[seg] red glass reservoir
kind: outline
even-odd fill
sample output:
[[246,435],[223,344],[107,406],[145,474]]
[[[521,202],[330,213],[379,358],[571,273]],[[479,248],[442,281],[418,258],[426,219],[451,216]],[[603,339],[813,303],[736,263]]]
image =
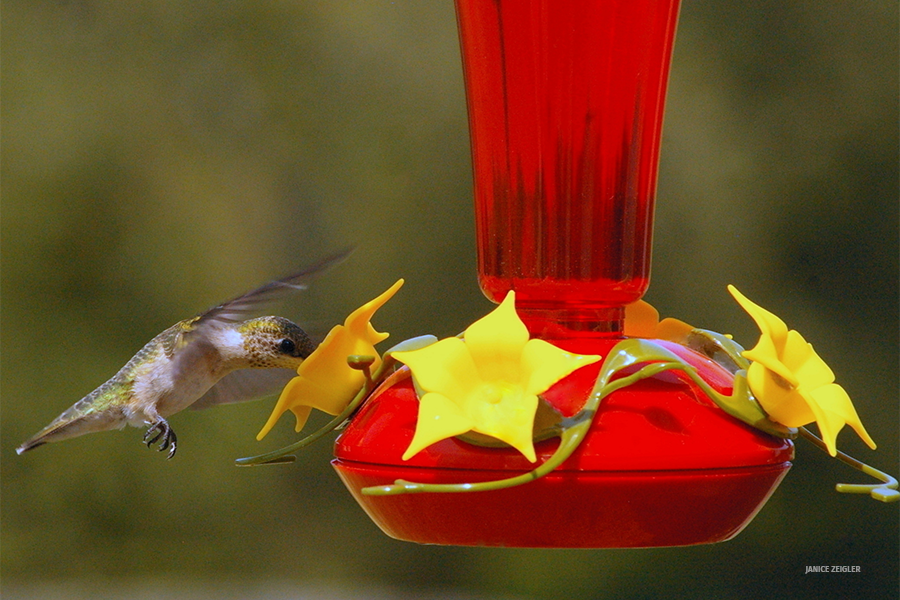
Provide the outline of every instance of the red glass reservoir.
[[499,303],[509,289],[516,289],[518,310],[534,334],[560,338],[560,328],[576,332],[620,332],[623,306],[642,297],[649,280],[652,224],[665,93],[679,0],[588,0],[568,3],[543,0],[456,0],[472,142],[480,284],[487,297]]

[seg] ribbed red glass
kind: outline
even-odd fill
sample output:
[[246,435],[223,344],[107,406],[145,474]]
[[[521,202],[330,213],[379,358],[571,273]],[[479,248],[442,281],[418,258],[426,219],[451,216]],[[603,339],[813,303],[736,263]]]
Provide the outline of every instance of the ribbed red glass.
[[664,100],[679,0],[456,0],[468,105],[474,173],[479,276],[483,292],[496,303],[514,288],[518,310],[534,336],[557,337],[608,335],[621,332],[622,306],[640,298],[648,287],[653,216]]

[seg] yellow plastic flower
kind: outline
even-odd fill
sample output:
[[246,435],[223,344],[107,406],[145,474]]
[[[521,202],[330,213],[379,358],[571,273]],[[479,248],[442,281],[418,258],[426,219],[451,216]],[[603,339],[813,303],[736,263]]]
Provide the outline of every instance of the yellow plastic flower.
[[626,305],[625,310],[624,335],[630,337],[667,340],[683,344],[694,327],[684,322],[673,318],[666,318],[660,321],[658,312],[652,305],[642,300]]
[[752,392],[771,419],[788,427],[799,427],[815,421],[831,455],[836,456],[836,437],[845,424],[849,424],[873,450],[876,445],[864,428],[846,391],[839,385],[834,383],[834,373],[797,331],[789,329],[780,318],[749,300],[733,286],[728,286],[728,290],[740,305],[750,314],[761,330],[760,342],[752,349],[744,352],[743,356],[751,361],[747,374],[748,383]]
[[362,371],[350,367],[346,361],[350,355],[371,355],[376,359],[370,368],[374,373],[382,361],[373,346],[387,338],[389,334],[376,332],[370,321],[375,312],[389,300],[404,283],[401,278],[389,289],[348,316],[343,325],[334,326],[319,346],[298,368],[297,375],[285,387],[268,421],[257,436],[259,441],[268,433],[283,414],[289,410],[296,416],[296,432],[301,431],[313,407],[332,415],[338,415],[365,384],[365,376]]
[[533,423],[538,404],[538,395],[567,375],[579,368],[600,360],[599,356],[570,354],[542,340],[528,339],[528,331],[516,313],[514,306],[514,292],[509,292],[503,302],[493,311],[467,328],[463,339],[449,338],[418,350],[392,353],[395,358],[409,366],[419,387],[426,392],[421,397],[415,434],[402,459],[407,460],[426,447],[440,440],[472,431],[494,437],[517,449],[533,463],[536,459],[532,436]]

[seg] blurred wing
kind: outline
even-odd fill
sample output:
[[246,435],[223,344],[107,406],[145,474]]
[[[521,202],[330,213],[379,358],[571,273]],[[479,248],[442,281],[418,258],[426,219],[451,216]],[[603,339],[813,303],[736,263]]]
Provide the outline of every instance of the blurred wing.
[[[201,367],[201,363],[207,360],[212,354],[213,349],[208,341],[208,337],[200,334],[204,330],[246,320],[252,316],[257,316],[267,306],[290,294],[306,289],[311,281],[326,270],[344,260],[350,253],[352,249],[344,249],[298,272],[278,280],[267,283],[254,290],[209,310],[193,318],[178,323],[161,334],[163,346],[167,355],[175,361],[172,367],[176,377]],[[239,401],[246,398],[236,398],[215,403]],[[274,369],[259,369],[263,371]]]
[[201,397],[191,405],[191,409],[203,409],[224,404],[254,400],[278,393],[296,375],[296,371],[291,369],[268,368],[266,369],[240,369],[225,376]]
[[195,318],[190,324],[194,327],[198,327],[208,321],[214,320],[222,323],[231,323],[243,321],[254,315],[259,316],[260,312],[267,306],[282,299],[288,295],[308,288],[309,284],[314,278],[333,266],[344,260],[350,253],[352,249],[344,249],[298,272],[278,280],[269,282],[254,290],[211,309]]

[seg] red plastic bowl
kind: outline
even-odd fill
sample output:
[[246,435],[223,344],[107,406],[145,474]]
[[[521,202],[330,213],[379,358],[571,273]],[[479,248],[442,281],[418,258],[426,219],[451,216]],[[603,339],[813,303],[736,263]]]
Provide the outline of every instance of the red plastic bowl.
[[[576,452],[553,473],[521,486],[495,491],[455,493],[419,493],[385,496],[363,495],[362,488],[390,484],[397,479],[426,483],[460,483],[502,479],[529,471],[536,467],[515,450],[482,448],[454,439],[442,440],[404,462],[401,458],[414,434],[418,403],[408,371],[404,367],[378,388],[336,441],[333,467],[365,511],[386,534],[398,539],[427,544],[527,547],[603,548],[675,546],[719,542],[733,538],[752,520],[790,468],[794,449],[790,441],[766,435],[728,416],[679,372],[666,372],[623,389],[604,399],[590,431]],[[553,386],[544,396],[567,417],[577,412],[587,398],[600,367],[596,364],[582,368]],[[677,344],[658,341],[699,369],[701,376],[720,392],[729,393],[733,376],[709,359]],[[575,340],[558,344],[571,352],[605,354],[617,340]],[[539,463],[549,457],[559,444],[555,439],[535,444]]]

